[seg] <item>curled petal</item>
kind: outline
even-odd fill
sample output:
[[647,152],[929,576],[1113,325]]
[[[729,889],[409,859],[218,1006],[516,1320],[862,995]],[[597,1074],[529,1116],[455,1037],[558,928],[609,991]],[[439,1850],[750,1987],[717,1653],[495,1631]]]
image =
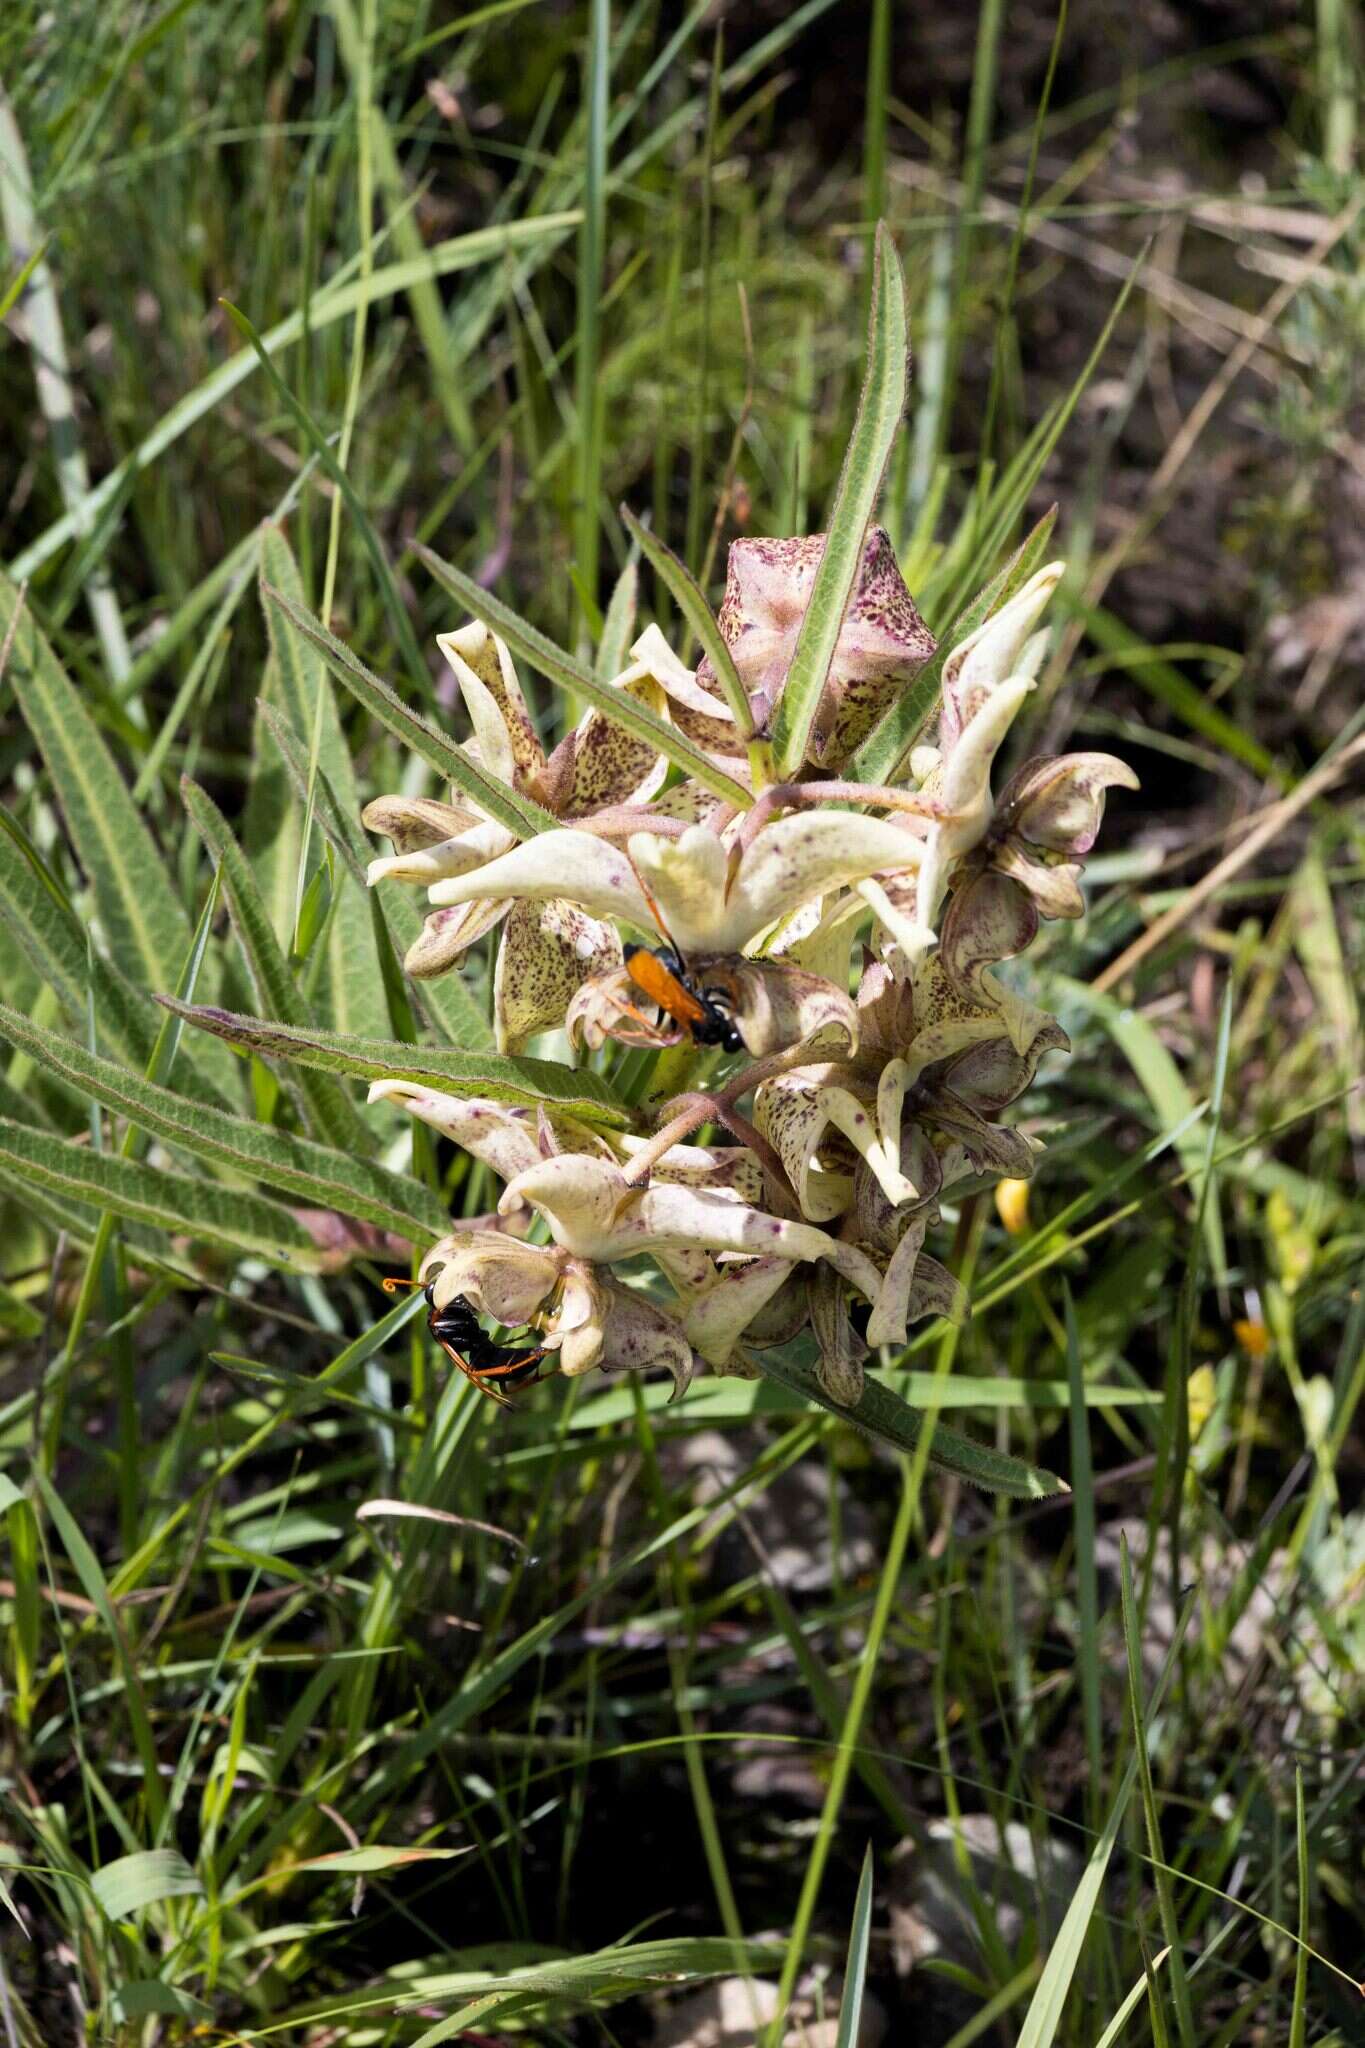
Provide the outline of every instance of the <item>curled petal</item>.
[[709,995],[715,988],[723,992],[726,1006],[751,1056],[764,1057],[797,1045],[808,1045],[830,1059],[852,1055],[858,1043],[858,1017],[855,1005],[845,992],[820,976],[782,962],[738,959],[724,963],[698,963],[697,980]]
[[437,643],[457,678],[478,739],[483,764],[501,779],[524,787],[545,767],[544,752],[527,709],[507,644],[477,620],[457,632],[438,636]]
[[728,1364],[737,1343],[792,1278],[792,1261],[768,1255],[725,1267],[706,1290],[688,1304],[682,1323],[692,1347],[709,1364],[722,1368]]
[[507,898],[537,900],[565,898],[596,916],[622,920],[648,932],[654,926],[648,905],[626,853],[608,841],[588,833],[568,829],[544,832],[521,843],[473,874],[434,885],[430,900],[444,907]]
[[674,943],[688,956],[739,954],[757,934],[809,900],[880,871],[898,871],[918,864],[921,844],[898,825],[849,811],[830,809],[792,813],[761,829],[731,874],[730,850],[709,830],[696,826],[672,841],[644,833],[632,836],[629,851]]
[[1054,1020],[1047,1019],[1024,1053],[1016,1051],[1007,1039],[997,1038],[969,1048],[951,1059],[942,1072],[941,1083],[956,1098],[986,1116],[994,1115],[1017,1099],[1031,1084],[1039,1061],[1045,1052],[1069,1050],[1068,1036]]
[[1035,1153],[1028,1139],[1020,1132],[1007,1126],[989,1123],[974,1110],[946,1090],[940,1090],[921,1113],[941,1132],[961,1146],[976,1173],[1012,1179],[1027,1179],[1034,1169]]
[[893,1204],[868,1165],[861,1163],[855,1174],[853,1211],[857,1240],[885,1253],[894,1250],[904,1232],[909,1209],[922,1210],[928,1224],[937,1221],[937,1199],[943,1185],[943,1163],[925,1127],[907,1119],[901,1129],[900,1165],[904,1174],[916,1191],[912,1204]]
[[1012,835],[992,844],[989,856],[994,867],[1025,890],[1042,917],[1050,919],[1074,919],[1083,915],[1085,906],[1080,884],[1082,869],[1079,863],[1055,862],[1034,854],[1025,844]]
[[405,971],[415,979],[432,978],[446,971],[475,943],[499,923],[512,906],[506,899],[471,903],[437,911],[426,917],[421,931],[404,958]]
[[557,1354],[558,1371],[571,1378],[593,1369],[604,1359],[606,1322],[611,1308],[607,1285],[589,1264],[569,1259],[564,1264],[559,1292],[544,1330],[546,1346]]
[[987,971],[988,965],[1026,950],[1037,930],[1038,911],[1025,891],[1007,877],[989,871],[973,877],[954,893],[944,923],[940,957],[945,974],[964,994],[985,1008],[995,1007],[1016,1050],[1024,1051],[1047,1020],[1045,1014]]
[[864,1392],[863,1360],[869,1348],[849,1318],[847,1292],[836,1276],[825,1268],[815,1268],[807,1279],[810,1320],[820,1350],[816,1373],[826,1394],[845,1407],[855,1407]]
[[512,834],[501,825],[489,820],[480,820],[450,838],[373,861],[367,867],[367,881],[371,887],[382,880],[395,880],[427,886],[471,871],[498,857],[516,843]]
[[631,646],[632,657],[663,689],[669,700],[670,717],[679,730],[710,752],[726,756],[744,755],[744,741],[723,698],[714,689],[714,678],[711,689],[673,653],[657,625],[651,624]]
[[564,1266],[563,1255],[553,1248],[536,1247],[494,1231],[473,1229],[452,1232],[434,1246],[421,1265],[420,1276],[424,1285],[433,1283],[434,1306],[444,1308],[458,1297],[509,1328],[521,1327],[536,1318],[559,1287]]
[[362,813],[362,822],[367,830],[388,837],[399,855],[431,847],[458,835],[479,821],[479,815],[471,808],[426,798],[414,798],[396,794],[378,797],[367,804]]
[[614,925],[593,918],[562,898],[540,902],[515,902],[503,928],[494,975],[494,1015],[498,1052],[516,1054],[539,1032],[563,1026],[570,1003],[585,979],[619,966],[623,949]]
[[797,1195],[802,1215],[817,1223],[830,1221],[847,1210],[852,1194],[852,1182],[847,1174],[829,1170],[817,1157],[830,1123],[822,1098],[825,1091],[816,1078],[820,1072],[837,1071],[824,1068],[800,1075],[782,1076],[761,1085],[755,1097],[755,1125],[776,1151]]
[[902,1344],[906,1341],[911,1290],[927,1227],[927,1219],[921,1215],[911,1218],[888,1263],[867,1325],[867,1341],[874,1347],[892,1343]]
[[571,1044],[595,1051],[610,1037],[623,1044],[651,1048],[680,1044],[686,1035],[683,1029],[653,1009],[623,966],[619,966],[583,980],[568,1005],[563,1022]]
[[944,662],[939,737],[945,756],[961,735],[972,715],[980,693],[1016,671],[1022,651],[1065,570],[1065,563],[1055,562],[1040,569],[1012,599],[952,650]]
[[686,1334],[671,1314],[641,1295],[606,1280],[603,1287],[607,1305],[600,1365],[604,1372],[647,1372],[663,1369],[671,1375],[674,1385],[673,1402],[685,1392],[694,1371],[693,1349]]
[[1102,752],[1086,752],[1051,758],[1038,757],[1025,762],[1001,792],[994,828],[1001,835],[1015,835],[1026,843],[1075,858],[1088,854],[1095,842],[1103,818],[1106,789],[1113,786],[1135,789],[1140,786],[1135,772],[1118,758]]
[[476,1098],[462,1098],[403,1079],[386,1079],[371,1083],[368,1102],[390,1101],[414,1115],[489,1167],[505,1182],[538,1162],[543,1155],[539,1118],[545,1116],[556,1144],[581,1152],[603,1142],[572,1119],[544,1111],[537,1113],[505,1103]]

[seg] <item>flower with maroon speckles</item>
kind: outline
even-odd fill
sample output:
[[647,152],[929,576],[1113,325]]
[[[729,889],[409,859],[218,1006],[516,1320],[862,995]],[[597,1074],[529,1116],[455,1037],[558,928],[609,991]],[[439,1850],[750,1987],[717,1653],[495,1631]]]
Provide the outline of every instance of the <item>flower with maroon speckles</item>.
[[[661,788],[669,765],[657,751],[593,708],[547,759],[540,742],[505,643],[477,622],[437,640],[455,676],[474,731],[464,751],[501,780],[558,816],[573,820],[646,804]],[[620,962],[621,942],[611,921],[592,917],[561,896],[530,903],[510,897],[435,909],[405,958],[405,968],[417,979],[445,973],[479,939],[502,924],[494,981],[494,1021],[499,1050],[515,1052],[539,1032],[561,1025],[569,1002],[581,981]],[[391,838],[396,852],[370,864],[368,882],[395,880],[426,887],[434,903],[438,884],[477,871],[517,845],[513,833],[462,795],[453,803],[393,794],[373,800],[362,814],[367,828]],[[657,708],[662,692],[642,671],[620,685]]]
[[[935,651],[935,643],[905,584],[888,533],[873,526],[866,540],[860,574],[848,606],[808,742],[808,763],[827,772],[838,771]],[[768,733],[782,693],[826,538],[822,536],[737,539],[729,547],[726,588],[717,618],[748,699],[757,735]],[[669,695],[671,716],[679,728],[715,754],[743,757],[746,745],[721,695],[711,663],[704,657],[694,675],[671,655],[656,628],[639,639],[631,652]]]

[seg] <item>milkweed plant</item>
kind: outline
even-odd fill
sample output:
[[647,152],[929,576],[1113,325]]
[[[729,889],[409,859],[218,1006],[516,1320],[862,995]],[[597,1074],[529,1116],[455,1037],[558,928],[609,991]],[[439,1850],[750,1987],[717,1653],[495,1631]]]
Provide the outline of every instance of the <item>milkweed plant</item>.
[[[459,972],[471,949],[496,931],[493,1001],[498,1051],[516,1055],[541,1033],[560,1030],[581,1058],[619,1065],[622,1047],[655,1049],[675,1087],[621,1130],[393,1077],[374,1081],[370,1099],[395,1102],[489,1169],[502,1185],[492,1212],[431,1244],[419,1272],[435,1312],[462,1303],[490,1330],[530,1332],[548,1374],[665,1372],[681,1394],[696,1371],[758,1376],[766,1353],[810,1332],[818,1389],[833,1405],[857,1410],[869,1352],[905,1344],[912,1323],[968,1314],[965,1291],[930,1248],[945,1201],[1032,1173],[1037,1144],[1004,1120],[1046,1055],[1068,1048],[1059,1024],[995,970],[1026,952],[1043,919],[1079,916],[1081,863],[1098,834],[1108,786],[1137,784],[1124,762],[1096,751],[1028,760],[997,788],[996,756],[1032,689],[1048,639],[1041,622],[1065,565],[1051,561],[1019,580],[948,650],[937,648],[902,577],[888,533],[857,516],[858,463],[867,468],[856,430],[842,492],[855,545],[832,548],[829,535],[734,540],[719,617],[700,619],[700,594],[655,541],[648,550],[700,626],[703,658],[690,668],[653,624],[630,645],[628,662],[550,755],[543,750],[495,609],[439,639],[470,725],[460,750],[482,779],[539,807],[534,829],[519,832],[465,784],[446,801],[399,794],[373,797],[362,817],[394,850],[368,867],[371,887],[424,889],[430,909],[404,965],[418,980]],[[861,757],[928,674],[936,678],[936,730],[872,780],[860,774]],[[812,662],[812,634],[823,620],[835,626]]]
[[[918,1439],[920,1418],[865,1362],[928,1317],[961,1322],[970,1304],[938,1241],[946,1208],[1031,1173],[1039,1147],[1007,1118],[1065,1035],[1013,968],[1045,920],[1079,916],[1081,866],[1099,831],[1107,790],[1137,778],[1106,752],[1027,759],[1005,780],[996,760],[1039,675],[1061,562],[1044,560],[1050,518],[935,644],[875,510],[904,405],[908,362],[904,285],[886,233],[878,235],[865,384],[825,534],[733,540],[719,613],[661,541],[623,510],[627,532],[679,609],[680,630],[636,629],[634,565],[619,583],[602,640],[620,659],[589,668],[426,548],[421,558],[469,616],[437,641],[468,730],[455,738],[376,676],[310,614],[279,532],[263,541],[263,591],[282,691],[261,713],[309,810],[368,895],[387,952],[389,1013],[409,1018],[396,1040],[312,1032],[294,1003],[239,848],[207,794],[186,783],[186,806],[213,855],[267,1015],[251,1018],[167,989],[168,1009],[219,1038],[295,1065],[300,1113],[328,1147],[216,1110],[210,1088],[191,1117],[159,1082],[156,1047],[143,1082],[61,1042],[96,1098],[211,1160],[231,1162],[292,1193],[295,1205],[235,1197],[198,1203],[201,1232],[314,1269],[411,1250],[434,1334],[483,1390],[517,1402],[548,1376],[665,1374],[680,1396],[696,1372],[771,1377],[904,1448]],[[431,1180],[357,1155],[356,1111],[333,1077],[361,1075],[391,1132],[399,1111],[467,1154],[483,1212],[452,1221]],[[310,661],[324,689],[325,668],[410,750],[398,793],[357,789],[349,755],[289,694]],[[934,1463],[1002,1493],[1055,1492],[1061,1482],[939,1425],[929,1450]],[[569,694],[577,722],[547,753],[523,689],[530,668]],[[150,1163],[100,1162],[102,1198],[145,1222]],[[492,947],[492,1044],[460,1051],[463,1026],[489,1032],[464,979],[480,948]],[[19,642],[20,699],[35,718],[58,685]],[[12,1040],[52,1065],[53,1047],[7,1015]],[[451,1048],[427,1044],[422,1017],[442,1019]]]

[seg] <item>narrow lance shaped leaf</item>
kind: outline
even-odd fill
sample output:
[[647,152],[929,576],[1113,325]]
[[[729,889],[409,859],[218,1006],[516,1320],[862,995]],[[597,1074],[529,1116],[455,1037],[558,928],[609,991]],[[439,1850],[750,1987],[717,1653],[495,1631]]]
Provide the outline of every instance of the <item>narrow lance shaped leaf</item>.
[[[276,934],[250,865],[225,819],[207,793],[185,775],[180,790],[188,814],[217,865],[228,902],[230,914],[250,972],[256,996],[263,1009],[297,1028],[307,1029],[313,1021]],[[316,1138],[363,1154],[371,1148],[371,1132],[337,1083],[313,1074],[299,1079],[298,1094],[303,1114]]]
[[264,586],[268,603],[279,608],[305,638],[317,647],[336,679],[411,750],[469,797],[487,814],[521,840],[555,827],[557,821],[547,811],[485,770],[404,701],[310,614],[271,585]]
[[909,352],[904,280],[889,232],[882,223],[878,227],[869,327],[868,364],[854,427],[837,486],[823,554],[814,581],[771,732],[775,778],[787,779],[800,767],[862,559],[864,543],[905,406]]
[[[759,1350],[753,1357],[765,1377],[813,1402],[867,1434],[904,1451],[913,1450],[923,1432],[923,1418],[888,1387],[868,1374],[860,1400],[851,1409],[836,1402],[823,1390],[812,1366],[794,1364],[773,1353]],[[938,1469],[953,1474],[980,1488],[1018,1499],[1039,1499],[1067,1492],[1065,1482],[1012,1456],[983,1445],[937,1422],[928,1461]]]
[[463,1094],[536,1108],[543,1104],[589,1123],[620,1128],[630,1125],[630,1112],[602,1077],[587,1071],[576,1071],[550,1061],[473,1052],[458,1048],[419,1046],[399,1041],[369,1040],[318,1030],[296,1031],[282,1025],[209,1006],[184,1005],[162,995],[157,999],[199,1028],[259,1054],[369,1080],[398,1078]]
[[738,808],[746,808],[753,802],[750,792],[718,766],[704,750],[637,700],[599,680],[587,667],[572,658],[492,594],[419,543],[416,551],[434,576],[475,617],[504,640],[512,651],[552,682],[593,706],[633,735],[651,745],[687,775]]
[[245,1176],[271,1183],[308,1205],[334,1209],[421,1242],[449,1225],[444,1205],[416,1181],[313,1141],[217,1110],[129,1072],[74,1042],[43,1029],[0,1003],[0,1035],[52,1073],[134,1125],[187,1152]]
[[322,1271],[328,1262],[303,1227],[284,1208],[266,1198],[92,1149],[0,1118],[0,1163],[14,1179],[61,1198],[72,1199],[166,1232],[266,1258],[298,1271]]
[[749,700],[729,647],[700,586],[685,565],[662,540],[642,524],[624,504],[619,509],[623,522],[678,604],[680,611],[712,665],[739,732],[747,739],[753,736],[754,728]]
[[[418,938],[423,916],[405,890],[368,890],[368,899],[395,1035],[404,1036],[396,1017],[402,1002],[410,1005],[413,991],[403,980],[400,962]],[[460,975],[445,975],[422,983],[419,1001],[428,1018],[452,1044],[478,1051],[492,1051],[495,1037],[486,1017]],[[354,819],[339,804],[324,770],[319,769],[314,787],[315,817],[348,872],[364,888],[369,851]],[[273,706],[260,702],[261,719],[278,749],[290,780],[302,801],[308,785],[308,754],[303,740]]]

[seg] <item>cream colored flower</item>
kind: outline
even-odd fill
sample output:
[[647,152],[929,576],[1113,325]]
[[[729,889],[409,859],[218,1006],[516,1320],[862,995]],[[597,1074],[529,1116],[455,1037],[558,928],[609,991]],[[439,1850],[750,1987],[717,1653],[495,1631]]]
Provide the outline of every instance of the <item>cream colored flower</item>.
[[[884,529],[875,526],[868,534],[858,579],[848,606],[808,741],[807,760],[831,772],[846,763],[868,732],[934,653],[935,644],[902,578],[891,541]],[[817,535],[789,538],[743,538],[729,545],[726,588],[717,620],[748,698],[756,733],[766,735],[782,695],[826,537]],[[654,627],[635,644],[631,654],[668,692],[671,716],[679,728],[713,753],[742,758],[746,746],[722,697],[709,659],[704,658],[695,674],[678,661]]]
[[[723,997],[750,1051],[770,1051],[821,1032],[853,1040],[857,1021],[845,993],[781,962],[744,962],[740,956],[764,933],[813,900],[869,875],[913,868],[920,856],[919,844],[898,826],[847,809],[803,810],[764,826],[741,851],[703,825],[690,827],[675,839],[645,832],[632,834],[624,848],[590,834],[568,830],[546,833],[518,845],[477,870],[435,884],[431,900],[448,908],[507,898],[527,902],[566,897],[590,917],[612,917],[677,949],[700,984],[721,963],[732,980]],[[574,1008],[574,1026],[599,1042],[611,1023],[614,996],[625,992],[618,973],[607,987],[601,977]]]
[[438,1311],[459,1299],[490,1322],[512,1330],[531,1328],[548,1355],[541,1376],[556,1372],[572,1377],[591,1372],[666,1370],[674,1380],[674,1399],[685,1390],[693,1372],[692,1348],[676,1320],[662,1308],[613,1281],[610,1276],[557,1246],[533,1246],[489,1230],[454,1230],[429,1251],[419,1273]]
[[[663,756],[593,708],[548,759],[541,747],[505,643],[478,622],[437,639],[458,684],[475,735],[464,749],[484,770],[557,815],[573,818],[646,802],[659,790],[668,770]],[[560,894],[529,905],[510,895],[455,914],[443,907],[428,919],[404,962],[408,972],[421,979],[445,972],[475,941],[503,922],[494,980],[494,1019],[499,1051],[515,1052],[539,1032],[559,1025],[580,982],[620,963],[620,939],[611,922],[589,916]],[[369,865],[370,884],[393,880],[428,887],[477,871],[517,845],[514,835],[461,793],[454,803],[394,795],[377,798],[363,812],[365,826],[392,839],[396,853]],[[642,671],[620,685],[657,709],[663,701],[659,687]]]
[[1046,643],[1029,637],[1066,568],[1058,561],[1038,571],[1015,597],[951,652],[944,665],[938,747],[917,749],[911,764],[922,779],[921,794],[932,811],[913,888],[885,889],[865,882],[860,889],[913,961],[935,943],[935,920],[953,865],[985,839],[993,818],[991,775],[995,756],[1017,712],[1034,685],[1034,674]]

